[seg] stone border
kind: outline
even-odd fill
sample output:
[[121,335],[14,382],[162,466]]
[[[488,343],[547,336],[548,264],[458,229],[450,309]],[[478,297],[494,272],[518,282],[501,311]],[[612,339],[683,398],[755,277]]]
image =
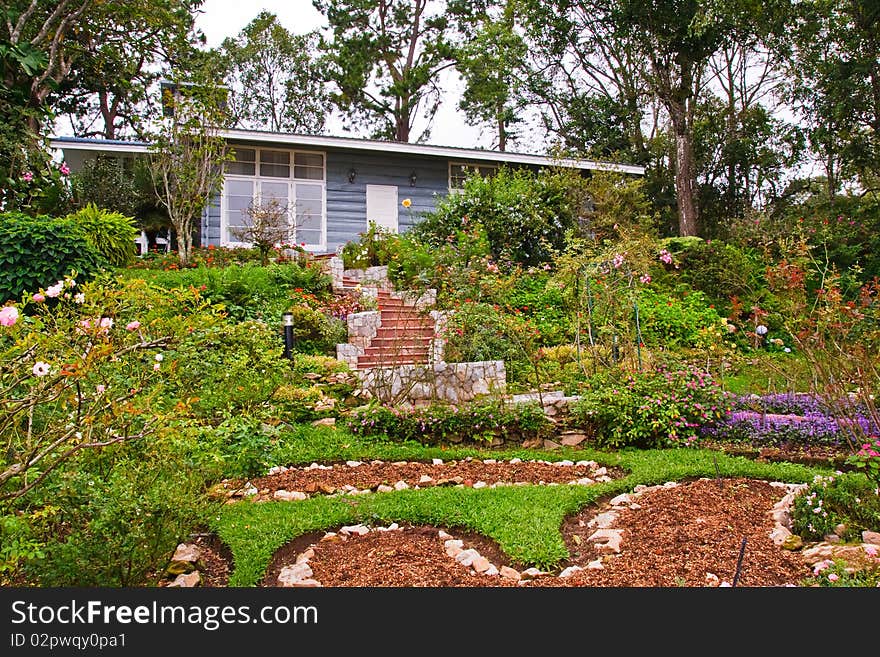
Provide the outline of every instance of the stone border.
[[[543,485],[551,486],[562,485],[580,485],[584,486],[612,481],[605,466],[601,466],[595,461],[580,460],[576,462],[568,460],[552,461],[533,459],[525,461],[519,458],[513,458],[508,461],[492,459],[477,459],[467,457],[461,461],[455,460],[446,462],[438,458],[432,459],[431,465],[450,465],[465,462],[481,461],[485,465],[503,463],[516,464],[525,462],[565,467],[590,467],[592,477],[581,477],[562,484],[555,482],[528,482],[518,481],[510,482],[502,481],[491,484],[478,480],[470,487],[477,489],[510,486]],[[426,488],[435,486],[435,479],[424,474],[418,484],[412,486],[401,480],[392,485],[380,484],[374,488],[360,489],[353,486],[343,486],[326,493],[316,494],[320,496],[359,495],[374,493],[385,493],[408,489],[418,490],[422,488],[419,484],[424,484]],[[325,470],[337,468],[357,468],[365,463],[360,461],[349,460],[343,465],[324,465],[314,462],[308,466],[298,468],[282,466],[275,466],[269,469],[266,476],[270,476],[294,470],[306,471],[313,470]],[[226,491],[227,503],[233,503],[242,498],[250,498],[261,495],[268,495],[269,489],[259,490],[248,480],[242,487]],[[279,489],[273,492],[273,499],[281,501],[301,501],[313,496],[303,491],[288,491],[284,489]],[[421,461],[395,461],[389,463],[394,466],[417,465],[426,465]],[[448,480],[456,488],[465,488],[464,478],[454,477]],[[383,465],[390,462],[372,460],[369,465]],[[265,502],[270,500],[262,498],[256,502]],[[225,479],[221,485],[229,482]]]

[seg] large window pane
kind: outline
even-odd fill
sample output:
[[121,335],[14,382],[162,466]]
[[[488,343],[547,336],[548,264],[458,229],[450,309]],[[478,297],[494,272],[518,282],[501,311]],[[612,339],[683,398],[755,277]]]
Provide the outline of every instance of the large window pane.
[[279,177],[290,178],[290,151],[282,151],[260,150],[260,175],[268,177]]
[[226,162],[226,170],[228,174],[247,175],[255,175],[256,149],[234,148],[234,161]]
[[296,184],[296,242],[317,245],[322,243],[323,231],[323,185]]
[[290,206],[290,185],[286,182],[274,182],[262,181],[260,189],[260,196],[261,204],[265,207],[275,203],[279,211],[284,213],[283,223],[290,227],[290,218],[289,214]]
[[294,170],[294,177],[299,179],[320,180],[324,180],[324,159],[322,154],[302,153],[296,153],[294,161],[295,165]]
[[243,242],[246,238],[241,234],[241,230],[246,226],[247,216],[246,212],[251,206],[254,196],[254,182],[245,180],[228,180],[226,184],[227,203],[226,214],[226,221],[227,231],[226,240],[232,242]]

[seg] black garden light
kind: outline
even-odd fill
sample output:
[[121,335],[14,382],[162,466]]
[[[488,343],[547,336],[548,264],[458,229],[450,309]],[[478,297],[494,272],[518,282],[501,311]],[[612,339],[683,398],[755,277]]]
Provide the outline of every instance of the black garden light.
[[294,329],[293,314],[290,312],[285,312],[282,316],[283,323],[284,343],[284,356],[287,360],[292,358],[292,353],[294,337]]

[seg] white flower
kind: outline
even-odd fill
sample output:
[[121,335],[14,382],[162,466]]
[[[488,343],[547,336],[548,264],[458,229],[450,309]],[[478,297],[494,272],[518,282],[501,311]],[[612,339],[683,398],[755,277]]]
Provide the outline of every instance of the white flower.
[[42,361],[37,361],[32,368],[32,372],[34,376],[40,377],[47,376],[50,372],[50,365]]
[[757,334],[762,336],[767,334],[768,330],[768,329],[765,325],[761,324],[756,327],[755,331]]
[[158,362],[159,362],[163,361],[164,357],[163,354],[159,353],[157,353],[154,357],[154,359]]
[[46,289],[45,294],[46,297],[56,298],[60,295],[63,289],[63,281],[59,281],[54,285],[51,286]]
[[85,294],[83,293],[76,293],[73,298],[75,303],[79,304],[83,304],[85,301]]

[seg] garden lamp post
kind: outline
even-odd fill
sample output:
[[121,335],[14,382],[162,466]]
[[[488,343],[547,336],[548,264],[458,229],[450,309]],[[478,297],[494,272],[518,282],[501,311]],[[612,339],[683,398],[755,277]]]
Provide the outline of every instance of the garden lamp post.
[[284,338],[284,356],[287,360],[292,358],[292,353],[294,337],[294,331],[293,314],[290,312],[286,312],[282,315]]

